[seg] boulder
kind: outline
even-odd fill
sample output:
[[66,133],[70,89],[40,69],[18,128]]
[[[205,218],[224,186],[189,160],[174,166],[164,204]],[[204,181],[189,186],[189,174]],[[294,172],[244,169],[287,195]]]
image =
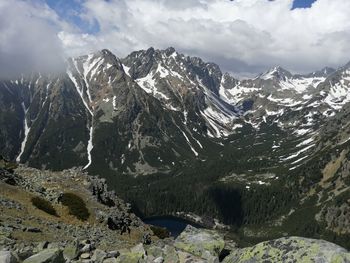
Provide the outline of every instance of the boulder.
[[182,251],[178,251],[179,261],[176,262],[181,263],[208,263],[211,261],[205,260],[192,254]]
[[79,256],[80,252],[79,245],[78,241],[72,241],[74,242],[70,243],[64,248],[63,253],[65,259],[67,260],[71,260],[75,259]]
[[228,263],[235,262],[239,263],[262,262],[314,262],[331,263],[335,262],[340,263],[345,263],[350,262],[350,253],[345,250],[345,249],[327,241],[303,238],[299,237],[285,237],[279,239],[263,242],[251,247],[233,250],[229,256],[225,258],[223,262]]
[[119,260],[118,262],[116,258],[108,258],[104,260],[103,259],[103,263],[115,263],[120,262]]
[[164,263],[165,262],[163,257],[159,257],[154,260],[152,261],[155,263]]
[[0,251],[0,263],[17,263],[18,261],[16,257],[14,256],[12,252],[8,251]]
[[145,250],[143,246],[144,245],[140,243],[140,244],[137,245],[132,248],[131,247],[131,252],[133,253],[137,253],[143,255],[145,254]]
[[107,257],[107,253],[105,251],[98,249],[96,249],[93,254],[91,258],[92,261],[98,263],[104,262],[102,261]]
[[29,246],[24,246],[26,247],[21,248],[16,251],[20,260],[24,260],[24,259],[28,258],[34,254],[39,252],[40,251],[34,252],[33,248]]
[[164,252],[163,256],[164,258],[164,262],[170,262],[175,263],[179,261],[179,257],[177,252],[173,246],[165,245],[164,250],[163,248]]
[[142,242],[144,245],[148,245],[152,243],[152,241],[150,233],[145,233],[144,235],[143,233]]
[[83,259],[90,259],[90,253],[84,253],[80,255],[80,258]]
[[225,245],[225,241],[217,232],[209,230],[202,229],[198,229],[189,225],[188,225],[182,233],[176,239],[174,245],[177,248],[189,253],[208,260],[212,261],[213,257],[218,258]]
[[137,245],[129,250],[121,250],[120,253],[119,257],[116,260],[116,262],[129,263],[137,263],[141,261],[145,256],[145,251],[142,244],[141,243]]
[[63,263],[65,262],[62,251],[59,249],[46,249],[24,260],[23,263]]
[[117,258],[120,254],[120,252],[118,251],[111,251],[107,253],[107,258]]
[[92,246],[89,244],[84,245],[80,250],[80,253],[88,253],[92,250]]
[[43,250],[48,248],[49,242],[47,241],[43,241],[39,243],[36,248],[36,251],[39,252]]

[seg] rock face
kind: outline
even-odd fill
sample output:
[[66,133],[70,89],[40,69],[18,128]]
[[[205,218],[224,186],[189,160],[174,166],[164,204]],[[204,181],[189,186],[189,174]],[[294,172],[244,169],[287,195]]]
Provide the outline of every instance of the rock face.
[[251,247],[233,250],[229,256],[225,258],[224,262],[229,263],[235,262],[238,263],[265,262],[318,262],[331,263],[336,262],[343,263],[350,262],[350,253],[344,249],[334,244],[322,240],[318,240],[295,237],[287,237],[261,243]]
[[17,263],[18,261],[18,260],[13,254],[11,251],[0,251],[0,262],[3,263]]
[[218,258],[222,250],[224,249],[225,243],[224,239],[216,232],[208,230],[201,230],[188,225],[185,230],[181,233],[179,237],[177,237],[174,244],[176,248],[180,249],[184,251],[195,255],[202,258],[209,260],[213,260],[213,258]]
[[24,260],[23,263],[63,263],[65,262],[62,251],[59,249],[45,249],[39,253],[32,256]]

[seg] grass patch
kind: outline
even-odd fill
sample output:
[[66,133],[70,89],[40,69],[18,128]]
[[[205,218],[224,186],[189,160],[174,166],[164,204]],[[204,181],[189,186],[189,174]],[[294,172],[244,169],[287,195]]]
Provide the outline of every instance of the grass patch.
[[69,211],[69,213],[77,218],[82,221],[85,221],[89,218],[90,214],[83,199],[77,195],[72,193],[65,193],[61,196],[60,201],[63,205],[68,207]]
[[58,217],[58,215],[55,209],[50,202],[40,197],[33,197],[31,200],[32,204],[37,208],[47,213],[48,214]]
[[0,168],[4,169],[12,173],[13,173],[13,171],[19,166],[16,163],[7,161],[1,154],[0,156]]

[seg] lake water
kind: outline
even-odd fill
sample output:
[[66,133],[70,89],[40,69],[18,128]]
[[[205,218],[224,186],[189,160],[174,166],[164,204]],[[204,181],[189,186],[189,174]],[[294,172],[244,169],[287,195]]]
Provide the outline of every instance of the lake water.
[[187,225],[191,225],[195,227],[200,227],[200,226],[196,224],[184,219],[171,216],[158,216],[160,217],[155,217],[147,218],[143,220],[146,224],[148,224],[165,228],[169,229],[168,230],[171,234],[171,236],[176,237],[185,229]]

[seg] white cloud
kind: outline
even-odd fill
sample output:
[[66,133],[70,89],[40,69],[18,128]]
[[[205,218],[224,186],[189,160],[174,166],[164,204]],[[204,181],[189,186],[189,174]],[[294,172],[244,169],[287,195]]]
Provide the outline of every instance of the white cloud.
[[[148,48],[152,46],[156,48],[166,48],[172,45],[181,52],[191,55],[195,55],[217,63],[225,70],[232,72],[257,73],[277,64],[296,72],[307,72],[326,66],[332,66],[336,67],[346,63],[350,58],[348,53],[350,40],[350,20],[347,16],[350,12],[350,0],[318,0],[313,4],[312,8],[291,10],[293,0],[236,0],[232,1],[224,0],[84,0],[83,5],[83,10],[80,15],[85,21],[98,21],[100,31],[95,34],[90,34],[79,32],[73,26],[63,23],[60,18],[54,18],[55,30],[60,31],[58,35],[61,40],[67,55],[77,55],[105,48],[111,49],[116,55],[122,57],[135,50]],[[2,20],[0,4],[0,20]],[[48,28],[52,26],[45,24]]]
[[60,22],[55,12],[54,12],[46,6],[39,2],[14,0],[2,0],[0,3],[0,77],[11,77],[11,76],[38,70],[42,71],[47,70],[57,70],[60,65],[62,56],[62,45],[60,40],[57,36],[58,30],[62,30],[70,28],[64,22]]

